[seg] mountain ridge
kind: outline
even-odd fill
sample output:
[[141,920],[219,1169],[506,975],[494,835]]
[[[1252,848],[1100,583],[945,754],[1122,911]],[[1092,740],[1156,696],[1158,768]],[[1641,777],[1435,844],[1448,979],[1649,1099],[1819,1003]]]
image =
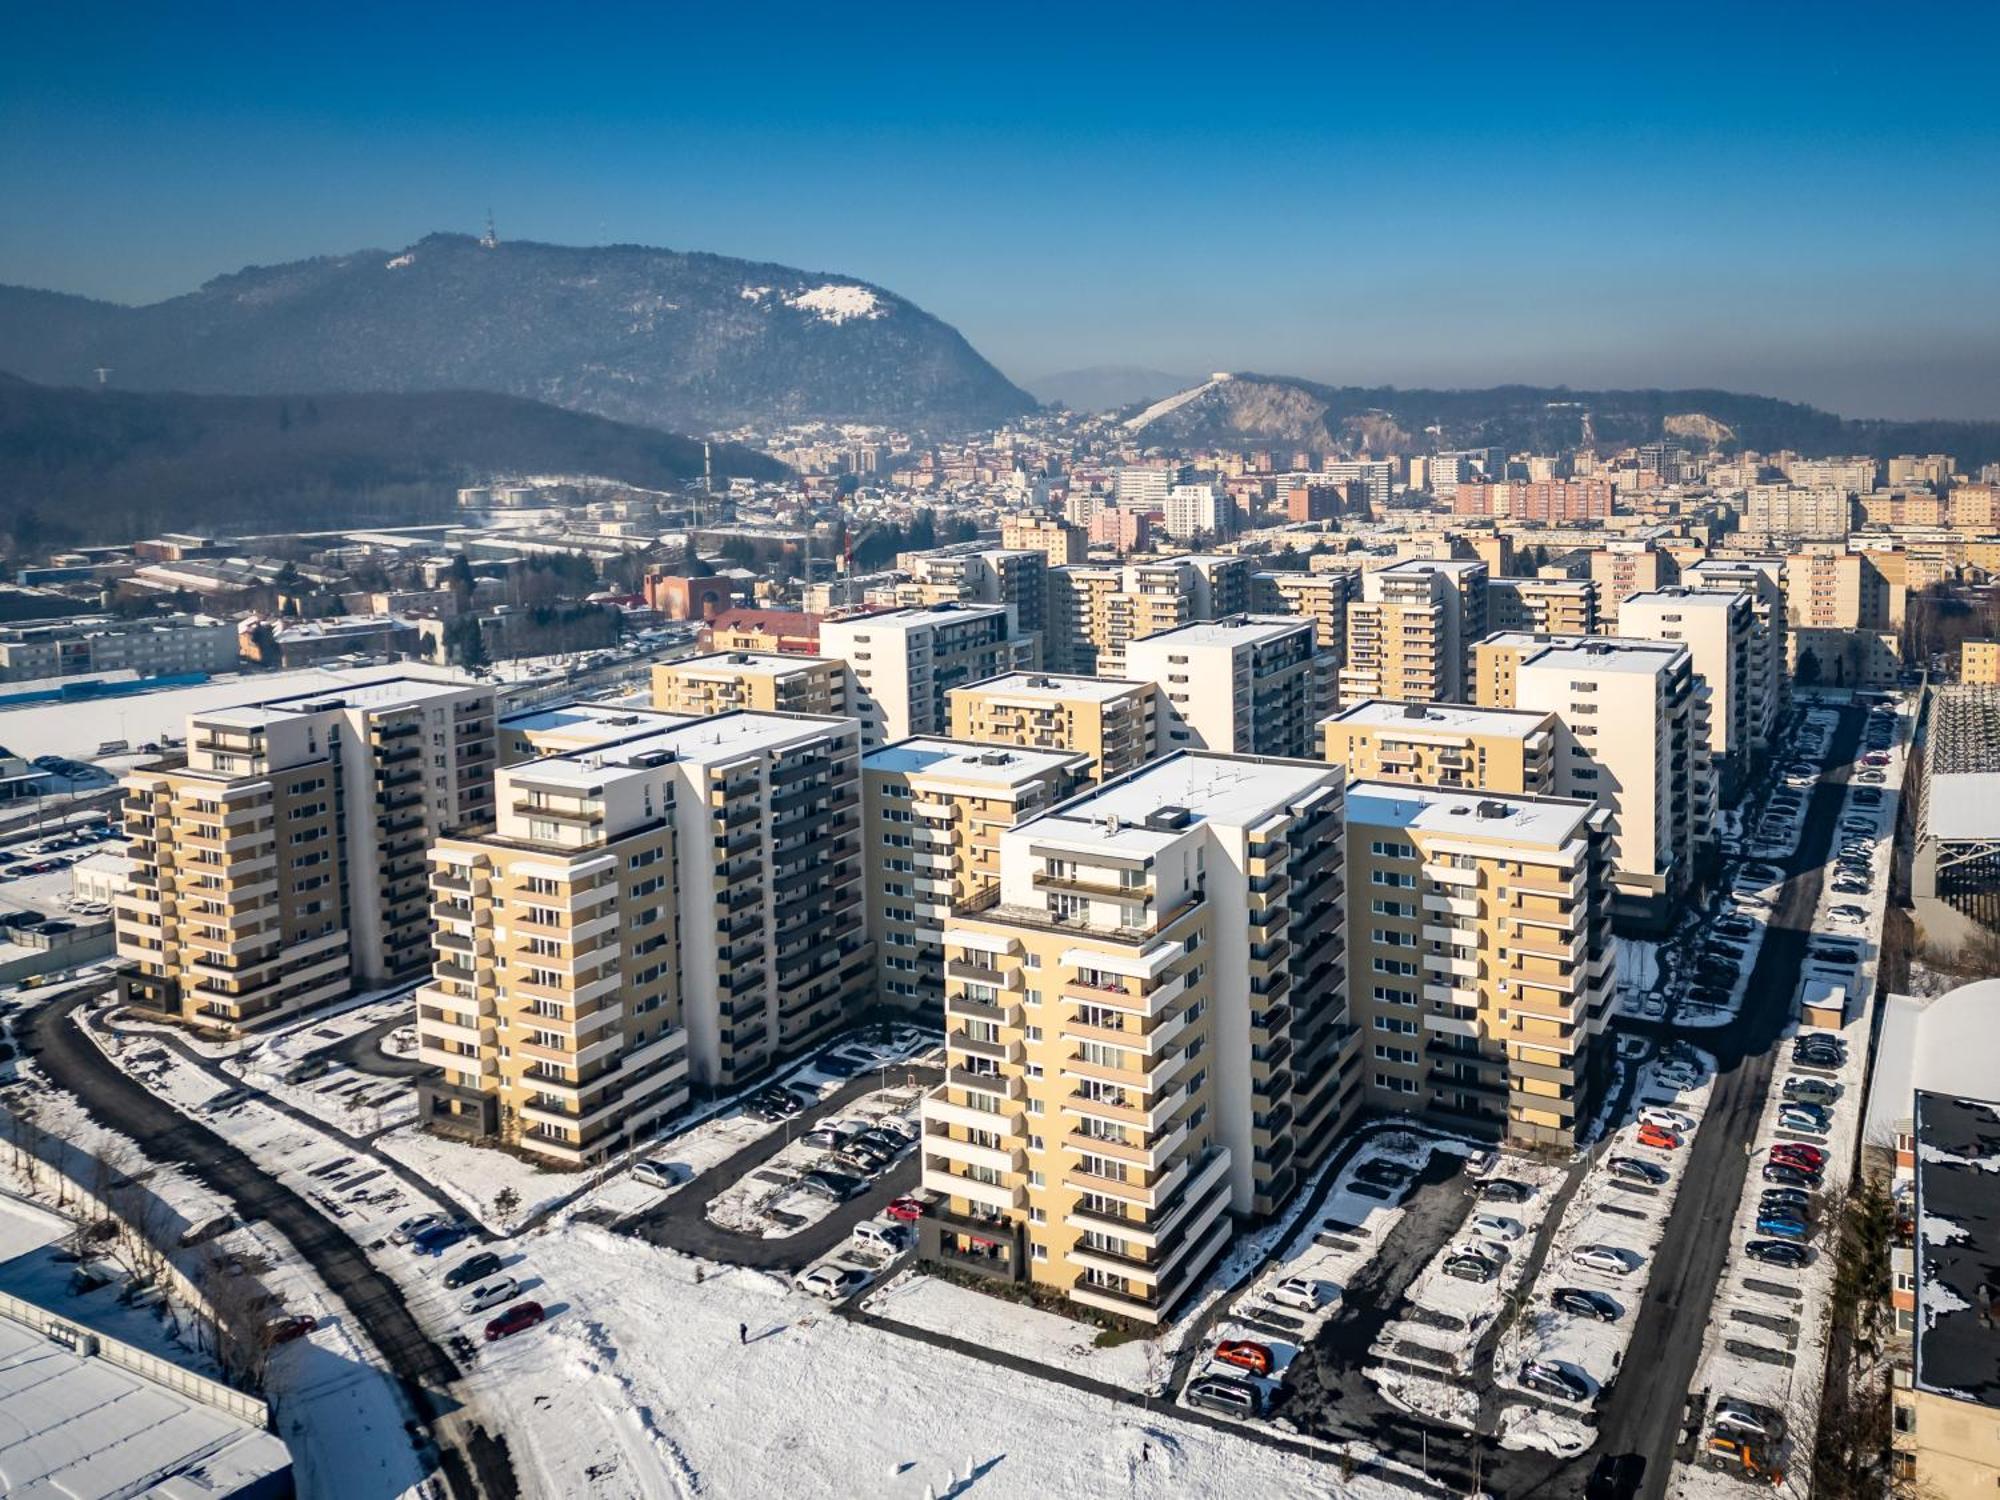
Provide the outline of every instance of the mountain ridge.
[[104,366],[116,388],[214,394],[282,394],[295,391],[486,390],[667,430],[690,431],[820,420],[944,427],[992,425],[1035,406],[953,328],[900,296],[859,278],[698,252],[632,245],[576,247],[438,233],[397,251],[367,249],[224,273],[179,296],[136,307],[33,288],[0,287],[0,346],[11,369],[43,383],[79,383]]

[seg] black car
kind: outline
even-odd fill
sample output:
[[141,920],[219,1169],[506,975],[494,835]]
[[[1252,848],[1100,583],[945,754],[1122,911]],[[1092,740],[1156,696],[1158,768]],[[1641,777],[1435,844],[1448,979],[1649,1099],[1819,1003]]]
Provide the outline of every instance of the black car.
[[1526,1202],[1532,1195],[1533,1190],[1529,1185],[1513,1179],[1503,1178],[1492,1178],[1476,1184],[1473,1190],[1475,1196],[1486,1201],[1514,1203]]
[[458,1288],[481,1280],[501,1270],[503,1263],[499,1255],[492,1252],[481,1252],[465,1259],[446,1273],[443,1284],[448,1288]]
[[1559,1310],[1605,1322],[1615,1322],[1623,1310],[1614,1300],[1602,1292],[1576,1287],[1558,1287],[1551,1294],[1551,1304]]
[[1809,1210],[1812,1195],[1801,1189],[1782,1187],[1764,1189],[1760,1195],[1759,1203],[1761,1209],[1794,1209],[1803,1213]]
[[800,1186],[807,1191],[836,1202],[844,1202],[868,1190],[869,1184],[865,1178],[824,1170],[807,1172],[800,1180]]
[[1822,1180],[1820,1174],[1781,1162],[1768,1162],[1762,1169],[1762,1178],[1766,1182],[1801,1188],[1818,1189]]
[[1584,1500],[1632,1500],[1641,1492],[1646,1466],[1645,1456],[1635,1453],[1613,1455],[1607,1454],[1600,1456],[1589,1475],[1584,1493]]
[[1627,1181],[1653,1186],[1663,1185],[1668,1179],[1669,1175],[1665,1168],[1655,1163],[1637,1157],[1619,1156],[1610,1159],[1609,1168],[1614,1176]]
[[1803,1268],[1811,1262],[1810,1252],[1803,1247],[1784,1240],[1761,1239],[1748,1242],[1745,1247],[1745,1254],[1760,1263],[1793,1269]]

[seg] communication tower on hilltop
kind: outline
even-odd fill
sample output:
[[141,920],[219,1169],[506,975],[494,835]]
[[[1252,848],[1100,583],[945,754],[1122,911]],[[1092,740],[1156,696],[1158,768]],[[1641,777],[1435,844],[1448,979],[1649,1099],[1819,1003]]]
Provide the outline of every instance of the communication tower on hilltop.
[[482,248],[489,250],[497,249],[498,243],[497,234],[492,213],[489,208],[487,215],[485,232],[479,242]]

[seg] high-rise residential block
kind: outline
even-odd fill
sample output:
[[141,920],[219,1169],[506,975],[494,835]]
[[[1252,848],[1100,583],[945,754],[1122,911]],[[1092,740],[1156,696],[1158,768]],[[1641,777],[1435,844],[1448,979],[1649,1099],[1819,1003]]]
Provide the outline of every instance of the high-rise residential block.
[[1330,701],[1331,661],[1318,653],[1313,623],[1299,618],[1244,615],[1186,625],[1131,642],[1124,650],[1128,675],[1156,683],[1165,701],[1166,729],[1162,747],[1183,746],[1237,754],[1310,757],[1316,752],[1316,723]]
[[938,1009],[944,1000],[943,929],[952,907],[971,902],[999,881],[999,835],[1009,827],[1064,800],[1087,780],[1090,765],[1083,755],[1061,751],[1006,748],[944,739],[918,738],[883,747],[864,755],[863,772],[867,929],[877,956],[880,996],[889,1003]]
[[1611,542],[1590,555],[1590,580],[1597,586],[1597,607],[1603,629],[1616,630],[1620,606],[1629,595],[1667,587],[1678,579],[1678,569],[1672,556],[1649,542]]
[[1705,559],[1683,571],[1683,583],[1687,588],[1741,593],[1750,600],[1755,628],[1750,663],[1754,715],[1749,731],[1753,753],[1759,757],[1769,754],[1789,705],[1791,683],[1788,608],[1784,584],[1785,559],[1775,556],[1744,560]]
[[848,711],[859,717],[865,744],[871,747],[917,736],[942,733],[949,727],[949,691],[1020,666],[1009,607],[944,603],[925,607],[888,610],[823,621],[820,636],[822,654],[845,661],[850,673]]
[[1033,515],[1020,515],[1003,518],[1001,536],[1003,548],[1011,550],[1036,550],[1045,554],[1049,568],[1084,563],[1087,559],[1089,537],[1087,527],[1053,517]]
[[704,716],[734,710],[835,715],[847,712],[847,665],[837,659],[797,655],[726,652],[684,658],[654,665],[651,670],[652,706],[657,711]]
[[594,1162],[645,1135],[685,1100],[689,1086],[724,1092],[810,1047],[856,1017],[874,990],[874,959],[865,934],[858,727],[851,718],[735,712],[699,719],[641,713],[633,726],[601,724],[607,737],[586,748],[502,769],[493,827],[438,840],[430,854],[436,933],[432,979],[417,992],[419,1056],[443,1071],[420,1086],[420,1118],[440,1131],[501,1141],[566,1162]]
[[1347,705],[1374,697],[1405,701],[1463,701],[1471,646],[1487,633],[1487,572],[1484,564],[1473,560],[1408,560],[1363,575],[1363,598],[1348,605],[1347,651],[1339,673],[1339,700]]
[[1002,833],[998,887],[953,913],[945,929],[947,1078],[923,1103],[922,1182],[944,1200],[921,1224],[925,1254],[990,1275],[1042,1283],[1085,1305],[1157,1323],[1198,1283],[1232,1236],[1229,1214],[1266,1215],[1281,1207],[1324,1153],[1352,1099],[1352,1045],[1343,981],[1342,772],[1329,766],[1180,753]]
[[1358,568],[1311,572],[1276,570],[1254,573],[1251,582],[1250,610],[1261,615],[1299,615],[1313,620],[1320,650],[1331,655],[1336,672],[1345,653],[1348,605],[1360,594],[1361,574]]
[[1063,672],[1123,676],[1125,644],[1189,622],[1217,619],[1249,609],[1251,572],[1248,558],[1199,554],[1115,567],[1053,569],[1049,576],[1048,642],[1043,664]]
[[419,972],[429,956],[425,849],[441,833],[491,817],[495,755],[494,692],[489,688],[414,678],[390,678],[191,715],[185,768],[135,771],[125,778],[124,818],[133,862],[132,890],[117,902],[117,952],[134,967],[118,981],[125,1001],[221,1030],[318,1005]]
[[995,604],[1007,606],[1011,614],[1010,637],[1031,654],[1025,663],[1032,666],[1044,630],[1050,558],[1042,551],[1034,548],[1001,549],[955,546],[898,555],[898,567],[910,574],[906,580],[887,586],[879,602],[910,610],[944,604]]
[[1450,704],[1415,704],[1384,700],[1365,700],[1321,721],[1324,759],[1343,766],[1352,780],[1385,779],[1453,789],[1474,789],[1516,794],[1552,794],[1556,792],[1556,747],[1560,728],[1551,713]]
[[1676,587],[1629,596],[1619,611],[1619,633],[1626,637],[1684,643],[1692,654],[1694,669],[1709,687],[1709,745],[1720,802],[1736,802],[1752,770],[1759,734],[1767,734],[1771,711],[1767,701],[1768,677],[1757,665],[1759,631],[1752,599],[1744,593]]
[[1361,1037],[1362,1101],[1371,1107],[1420,1113],[1452,1126],[1527,1145],[1574,1147],[1599,1095],[1609,1062],[1604,1030],[1615,992],[1615,945],[1610,933],[1610,888],[1604,812],[1585,800],[1518,797],[1372,781],[1348,787],[1349,991]]
[[1596,585],[1587,579],[1495,577],[1489,582],[1489,628],[1494,631],[1523,632],[1542,634],[1593,635],[1599,631]]
[[1091,779],[1102,782],[1118,777],[1156,758],[1161,751],[1164,718],[1159,685],[1151,681],[1029,673],[1011,673],[950,691],[951,737],[956,740],[1074,752],[1088,757]]
[[1797,549],[1785,558],[1783,583],[1788,621],[1794,628],[1887,631],[1899,623],[1899,613],[1892,608],[1892,587],[1873,557],[1864,552],[1852,552],[1840,543],[1811,543]]

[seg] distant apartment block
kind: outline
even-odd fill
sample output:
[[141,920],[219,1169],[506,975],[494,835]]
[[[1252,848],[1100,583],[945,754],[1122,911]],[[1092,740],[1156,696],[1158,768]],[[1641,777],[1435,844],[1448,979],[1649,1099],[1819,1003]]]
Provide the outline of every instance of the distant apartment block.
[[1003,548],[1013,550],[1036,550],[1045,554],[1050,568],[1087,562],[1089,538],[1088,528],[1052,517],[1025,515],[1005,517],[1002,522],[1001,539]]
[[1351,780],[1385,779],[1438,787],[1536,795],[1556,793],[1556,747],[1560,727],[1551,713],[1450,704],[1416,704],[1367,699],[1321,721],[1324,758],[1345,768]]
[[1336,767],[1181,753],[1001,833],[999,885],[953,913],[945,928],[947,1078],[923,1103],[922,1182],[944,1200],[920,1225],[925,1255],[991,1276],[1042,1284],[1084,1305],[1150,1323],[1161,1321],[1202,1278],[1232,1237],[1231,1216],[1275,1213],[1323,1156],[1351,1100],[1353,1035],[1343,986],[1342,775]]
[[1048,625],[1044,665],[1062,672],[1128,676],[1123,656],[1127,643],[1186,623],[1222,618],[1249,609],[1251,576],[1248,558],[1200,554],[1114,567],[1078,567],[1050,571]]
[[1313,623],[1302,619],[1245,615],[1189,624],[1129,643],[1124,658],[1130,677],[1155,682],[1163,698],[1166,723],[1163,748],[1179,746],[1225,753],[1310,758],[1316,753],[1316,723],[1331,699],[1331,661],[1319,654]]
[[179,614],[128,620],[94,618],[26,622],[0,628],[0,681],[18,681],[130,670],[143,677],[235,671],[240,665],[237,627],[232,623],[198,615]]
[[1477,482],[1459,482],[1452,496],[1454,514],[1493,517],[1519,522],[1564,525],[1609,519],[1613,509],[1613,488],[1609,479],[1591,478],[1566,480]]
[[924,607],[880,611],[823,621],[820,636],[822,654],[845,661],[850,673],[848,711],[859,717],[865,745],[871,748],[903,739],[946,732],[950,723],[949,696],[951,689],[1010,671],[1018,665],[1010,610],[1006,606],[945,603]]
[[734,710],[835,715],[847,712],[846,664],[836,659],[811,656],[723,652],[655,664],[651,670],[652,707],[657,711],[704,716]]
[[952,907],[973,901],[999,882],[999,834],[1024,819],[1058,804],[1085,783],[1090,768],[1085,756],[1059,751],[1010,748],[921,737],[884,747],[864,755],[863,772],[867,928],[878,964],[880,997],[886,1002],[941,1011],[944,995],[943,931]]
[[1347,878],[1350,894],[1349,989],[1361,1038],[1362,1102],[1371,1107],[1417,1113],[1453,1127],[1521,1144],[1573,1148],[1600,1095],[1609,1060],[1603,1032],[1616,989],[1604,813],[1588,800],[1516,797],[1374,781],[1349,783],[1347,803]]
[[1760,757],[1769,752],[1779,730],[1779,722],[1789,706],[1791,687],[1788,606],[1784,583],[1785,559],[1772,556],[1746,560],[1705,559],[1683,571],[1683,585],[1689,588],[1741,593],[1750,600],[1755,627],[1750,663],[1755,718],[1749,728],[1753,751]]
[[733,1089],[851,1022],[872,994],[875,961],[865,935],[858,728],[851,719],[739,712],[698,719],[640,714],[631,726],[598,721],[603,737],[589,747],[502,769],[491,829],[439,840],[431,852],[431,886],[437,930],[432,978],[417,992],[419,1056],[442,1071],[420,1086],[420,1119],[444,1133],[496,1140],[567,1163],[596,1162],[647,1134],[685,1102],[691,1085],[708,1093]]
[[1586,579],[1567,579],[1492,577],[1489,586],[1489,630],[1541,634],[1594,635],[1600,630],[1596,585]]
[[1614,542],[1593,552],[1590,557],[1590,579],[1597,587],[1597,603],[1602,629],[1617,630],[1620,605],[1630,594],[1647,592],[1669,586],[1677,581],[1678,569],[1672,556],[1649,543],[1639,542]]
[[1751,597],[1742,593],[1676,587],[1630,596],[1621,608],[1618,627],[1622,636],[1683,643],[1691,650],[1694,669],[1709,687],[1709,744],[1720,802],[1732,805],[1740,796],[1753,765],[1760,737],[1767,734],[1772,712],[1767,699],[1769,677],[1758,664],[1759,630]]
[[491,818],[496,751],[492,689],[407,678],[390,679],[192,715],[188,723],[186,768],[136,771],[125,777],[123,812],[133,862],[131,888],[116,905],[117,953],[132,966],[118,981],[126,1003],[223,1030],[312,1007],[419,972],[430,956],[425,850],[442,833]]
[[1411,702],[1463,701],[1471,646],[1487,633],[1487,569],[1480,561],[1423,559],[1406,561],[1363,574],[1361,599],[1348,605],[1347,649],[1339,674],[1339,695],[1342,705],[1379,697]]
[[952,739],[1078,753],[1089,759],[1089,778],[1100,782],[1114,779],[1156,758],[1161,753],[1163,709],[1160,688],[1152,681],[1028,673],[1011,673],[955,689],[949,695]]
[[1347,611],[1351,601],[1360,596],[1360,569],[1348,568],[1335,571],[1307,572],[1272,570],[1252,575],[1249,610],[1260,615],[1298,615],[1312,620],[1321,651],[1331,654],[1336,672],[1346,649]]
[[820,616],[793,610],[735,609],[709,619],[701,628],[700,641],[705,651],[815,655],[819,651]]

